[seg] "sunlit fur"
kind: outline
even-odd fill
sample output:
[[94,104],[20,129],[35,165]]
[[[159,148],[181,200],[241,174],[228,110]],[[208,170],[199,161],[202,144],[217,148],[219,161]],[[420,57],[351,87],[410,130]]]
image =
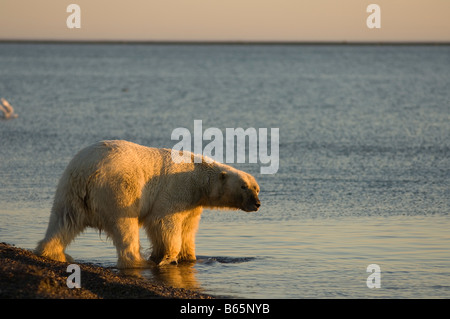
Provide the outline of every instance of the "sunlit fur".
[[148,263],[141,254],[139,240],[139,226],[144,228],[152,244],[151,260],[159,265],[186,260],[195,260],[195,238],[203,207],[225,209],[241,209],[247,211],[257,211],[259,206],[259,186],[251,175],[217,162],[210,163],[203,158],[202,163],[174,163],[171,158],[171,150],[145,147],[127,141],[103,141],[90,146],[80,151],[68,165],[58,184],[45,238],[40,241],[36,249],[37,254],[61,261],[72,261],[65,253],[65,249],[70,242],[87,227],[93,227],[105,232],[112,240],[117,250],[119,268],[146,267]]

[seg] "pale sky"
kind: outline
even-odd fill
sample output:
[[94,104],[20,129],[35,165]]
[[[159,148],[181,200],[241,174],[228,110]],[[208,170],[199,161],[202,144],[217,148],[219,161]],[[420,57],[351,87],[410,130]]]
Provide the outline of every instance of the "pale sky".
[[[113,0],[0,0],[0,40],[72,40],[187,41],[366,41],[411,41],[450,42],[450,0]],[[65,11],[70,3],[78,4],[81,9],[81,29],[69,29],[65,23],[70,14]],[[371,14],[366,12],[367,6],[371,3],[378,4],[381,10],[381,29],[371,29],[367,28],[366,19]]]

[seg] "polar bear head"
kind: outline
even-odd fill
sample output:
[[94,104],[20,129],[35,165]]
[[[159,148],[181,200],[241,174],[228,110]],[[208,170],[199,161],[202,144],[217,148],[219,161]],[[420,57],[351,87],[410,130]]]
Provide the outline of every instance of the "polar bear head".
[[247,212],[256,211],[260,208],[260,201],[258,196],[260,188],[254,177],[247,173],[222,164],[216,166],[209,178],[209,205],[206,206],[225,209],[240,209]]

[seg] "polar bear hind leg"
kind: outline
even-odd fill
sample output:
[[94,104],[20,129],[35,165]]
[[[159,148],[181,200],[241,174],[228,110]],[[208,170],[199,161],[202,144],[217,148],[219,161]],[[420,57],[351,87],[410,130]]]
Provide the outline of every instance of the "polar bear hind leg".
[[141,268],[148,267],[148,262],[142,257],[140,249],[138,219],[133,217],[120,217],[117,222],[105,226],[104,230],[108,237],[112,239],[113,243],[116,248],[118,257],[117,268]]
[[58,261],[65,262],[73,262],[73,259],[69,255],[65,254],[65,249],[79,233],[83,231],[85,227],[76,216],[80,216],[74,213],[74,210],[71,206],[55,204],[52,209],[52,211],[48,227],[44,239],[39,242],[35,250],[36,254]]
[[201,207],[195,209],[190,213],[186,217],[183,222],[182,235],[182,243],[181,250],[178,257],[179,261],[196,261],[195,248],[195,239],[201,217],[202,209]]
[[182,239],[181,240],[182,227],[181,229],[182,223],[176,215],[178,214],[163,216],[162,218],[153,220],[146,228],[147,234],[152,244],[152,253],[150,259],[158,265],[161,266],[173,263],[173,264],[177,264],[177,257],[181,249]]

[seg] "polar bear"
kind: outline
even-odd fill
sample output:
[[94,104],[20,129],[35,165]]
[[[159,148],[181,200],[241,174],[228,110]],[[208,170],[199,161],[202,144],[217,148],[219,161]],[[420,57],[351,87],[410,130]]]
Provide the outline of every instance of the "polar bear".
[[[45,238],[39,242],[35,252],[40,255],[61,261],[72,261],[64,252],[67,245],[87,227],[93,227],[105,232],[112,240],[117,250],[119,268],[147,267],[149,263],[140,254],[139,227],[143,227],[152,244],[151,260],[160,266],[180,261],[195,260],[195,237],[203,208],[232,209],[239,209],[249,212],[258,210],[260,205],[259,195],[260,187],[253,176],[224,164],[219,163],[203,156],[190,153],[191,159],[190,163],[175,163],[171,156],[171,149],[145,147],[131,142],[119,140],[98,142],[81,150],[68,165],[58,184]],[[198,156],[202,159],[194,160]]]

